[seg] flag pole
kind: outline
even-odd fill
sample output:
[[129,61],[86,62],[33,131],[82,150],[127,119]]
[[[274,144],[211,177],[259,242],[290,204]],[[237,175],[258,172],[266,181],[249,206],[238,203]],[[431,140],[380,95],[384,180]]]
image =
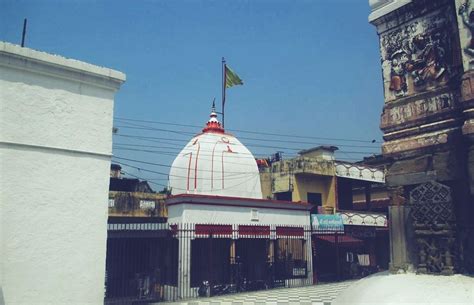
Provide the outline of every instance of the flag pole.
[[225,110],[224,112],[225,107],[226,89],[226,68],[225,59],[226,58],[222,57],[222,126],[224,129],[225,125]]

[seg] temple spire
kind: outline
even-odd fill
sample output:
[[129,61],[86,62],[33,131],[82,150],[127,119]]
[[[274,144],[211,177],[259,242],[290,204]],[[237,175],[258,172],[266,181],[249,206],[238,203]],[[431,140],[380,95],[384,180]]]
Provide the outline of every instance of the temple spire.
[[209,132],[224,133],[224,129],[222,128],[221,124],[217,119],[217,114],[215,108],[215,100],[214,98],[213,102],[210,115],[210,118],[206,124],[206,126],[203,130],[203,132]]

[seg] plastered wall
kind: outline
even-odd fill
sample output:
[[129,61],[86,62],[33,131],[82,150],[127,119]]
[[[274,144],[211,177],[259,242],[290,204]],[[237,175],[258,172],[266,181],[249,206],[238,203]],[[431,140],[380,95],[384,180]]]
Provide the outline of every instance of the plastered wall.
[[322,204],[324,205],[335,206],[335,188],[334,181],[335,177],[326,176],[306,175],[295,175],[294,184],[294,190],[292,196],[292,201],[307,201],[307,192],[322,193]]
[[[302,210],[290,210],[263,208],[240,207],[234,206],[219,206],[217,209],[215,206],[194,204],[181,204],[179,205],[173,205],[168,207],[168,223],[200,223],[207,224],[211,223],[230,224],[269,224],[292,225],[309,225],[309,212]],[[258,210],[258,220],[251,220],[251,209]]]
[[0,42],[0,259],[0,304],[103,304],[108,190],[112,138],[113,96],[126,76],[119,72],[40,52]]

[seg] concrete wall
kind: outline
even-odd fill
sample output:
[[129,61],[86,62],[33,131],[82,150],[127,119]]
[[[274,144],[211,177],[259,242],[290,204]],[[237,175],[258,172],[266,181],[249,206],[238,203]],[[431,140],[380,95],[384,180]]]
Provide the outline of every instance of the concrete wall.
[[0,284],[5,304],[103,304],[108,188],[112,139],[113,97],[125,79],[125,75],[116,71],[0,42],[0,190]]
[[263,171],[265,172],[260,172],[260,182],[262,191],[262,195],[263,199],[273,199],[272,186],[272,173],[269,171]]
[[336,177],[331,176],[303,175],[295,175],[294,184],[293,183],[294,189],[292,195],[292,201],[307,201],[307,192],[322,193],[322,204],[331,206],[335,208],[335,186],[333,181]]
[[[370,196],[372,201],[373,200],[379,200],[388,199],[388,191],[385,189],[371,189]],[[365,191],[362,187],[361,189],[354,191],[353,192],[353,202],[359,202],[364,201],[364,203],[366,199],[365,195]]]

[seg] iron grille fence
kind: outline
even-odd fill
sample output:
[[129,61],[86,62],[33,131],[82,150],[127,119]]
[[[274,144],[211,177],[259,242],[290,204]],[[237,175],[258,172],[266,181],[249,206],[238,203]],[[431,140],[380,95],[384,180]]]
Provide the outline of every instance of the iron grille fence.
[[255,290],[309,285],[313,284],[311,237],[311,226],[228,224],[199,224],[183,223],[181,224],[164,224],[144,226],[109,225],[107,249],[105,292],[105,304],[144,304],[153,302],[168,301],[198,297],[204,297]]

